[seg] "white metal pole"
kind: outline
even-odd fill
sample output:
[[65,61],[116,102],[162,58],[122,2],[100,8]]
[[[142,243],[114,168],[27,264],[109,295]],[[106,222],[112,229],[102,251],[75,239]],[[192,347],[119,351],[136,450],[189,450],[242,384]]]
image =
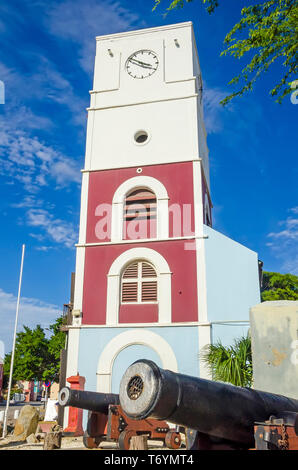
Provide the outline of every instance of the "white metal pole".
[[15,326],[14,331],[13,343],[11,360],[10,369],[9,381],[7,399],[5,412],[4,416],[3,431],[2,437],[5,438],[7,433],[7,422],[9,406],[12,381],[13,370],[15,350],[16,336],[18,319],[20,299],[21,288],[22,280],[23,268],[25,248],[25,246],[23,243],[22,248],[22,253],[20,273],[19,282],[18,294],[16,310]]

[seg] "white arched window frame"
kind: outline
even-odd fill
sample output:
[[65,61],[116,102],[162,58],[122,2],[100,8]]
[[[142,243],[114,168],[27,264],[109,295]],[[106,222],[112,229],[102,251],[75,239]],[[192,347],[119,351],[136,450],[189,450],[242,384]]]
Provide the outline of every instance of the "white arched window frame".
[[153,265],[142,259],[134,261],[124,268],[121,275],[121,304],[129,305],[130,304],[158,304],[158,279],[156,271]]
[[154,192],[156,197],[157,211],[157,224],[156,237],[157,239],[162,238],[164,239],[169,237],[169,225],[168,202],[169,198],[165,186],[158,180],[152,177],[146,176],[137,176],[127,180],[119,186],[114,195],[112,203],[111,240],[113,242],[119,241],[123,239],[123,219],[125,199],[128,193],[134,190],[142,188],[146,188]]
[[106,324],[111,326],[119,324],[119,315],[120,297],[121,291],[120,287],[123,270],[132,262],[141,260],[146,261],[154,266],[157,274],[158,291],[157,291],[159,311],[158,319],[158,323],[165,323],[167,324],[171,322],[171,313],[172,309],[171,304],[171,272],[167,262],[160,253],[152,249],[143,247],[138,247],[126,251],[114,260],[110,268],[107,278],[107,301]]
[[159,335],[149,330],[143,329],[129,329],[129,330],[121,333],[116,336],[106,345],[99,358],[97,368],[97,392],[111,393],[111,389],[112,373],[114,362],[118,354],[124,349],[132,345],[138,344],[147,346],[151,348],[159,355],[164,369],[172,370],[174,372],[178,372],[178,363],[174,351],[167,341]]

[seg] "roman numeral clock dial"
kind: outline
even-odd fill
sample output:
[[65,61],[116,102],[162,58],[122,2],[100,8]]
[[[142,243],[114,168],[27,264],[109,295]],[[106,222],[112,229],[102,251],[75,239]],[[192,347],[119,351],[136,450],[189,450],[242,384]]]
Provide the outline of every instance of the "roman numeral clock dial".
[[150,76],[157,70],[159,63],[157,56],[155,53],[149,50],[141,50],[132,54],[126,61],[125,68],[129,75],[134,78],[138,79],[142,79],[146,78]]

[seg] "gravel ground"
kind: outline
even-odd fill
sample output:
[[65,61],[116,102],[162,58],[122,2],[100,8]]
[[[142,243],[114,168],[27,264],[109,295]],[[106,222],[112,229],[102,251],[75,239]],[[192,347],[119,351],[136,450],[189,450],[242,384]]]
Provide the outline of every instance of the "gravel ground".
[[[15,442],[12,442],[11,439],[0,439],[0,451],[5,450],[43,450],[43,442],[36,444],[31,444]],[[61,450],[87,450],[83,444],[83,438],[81,437],[73,438],[75,437],[63,437],[62,440]],[[117,444],[112,442],[103,442],[99,449],[91,449],[94,450],[119,450]],[[162,442],[158,441],[148,441],[148,447],[153,450],[154,449],[165,449]]]

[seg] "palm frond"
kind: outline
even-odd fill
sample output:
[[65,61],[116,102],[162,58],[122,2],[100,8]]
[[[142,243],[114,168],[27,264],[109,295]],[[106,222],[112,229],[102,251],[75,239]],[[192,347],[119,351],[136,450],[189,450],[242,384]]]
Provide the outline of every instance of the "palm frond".
[[228,382],[234,385],[245,387],[250,387],[252,383],[252,365],[251,338],[248,336],[243,336],[235,341],[232,346],[226,347],[219,341],[216,343],[205,346],[200,354],[200,357],[207,366],[214,380],[219,381]]

